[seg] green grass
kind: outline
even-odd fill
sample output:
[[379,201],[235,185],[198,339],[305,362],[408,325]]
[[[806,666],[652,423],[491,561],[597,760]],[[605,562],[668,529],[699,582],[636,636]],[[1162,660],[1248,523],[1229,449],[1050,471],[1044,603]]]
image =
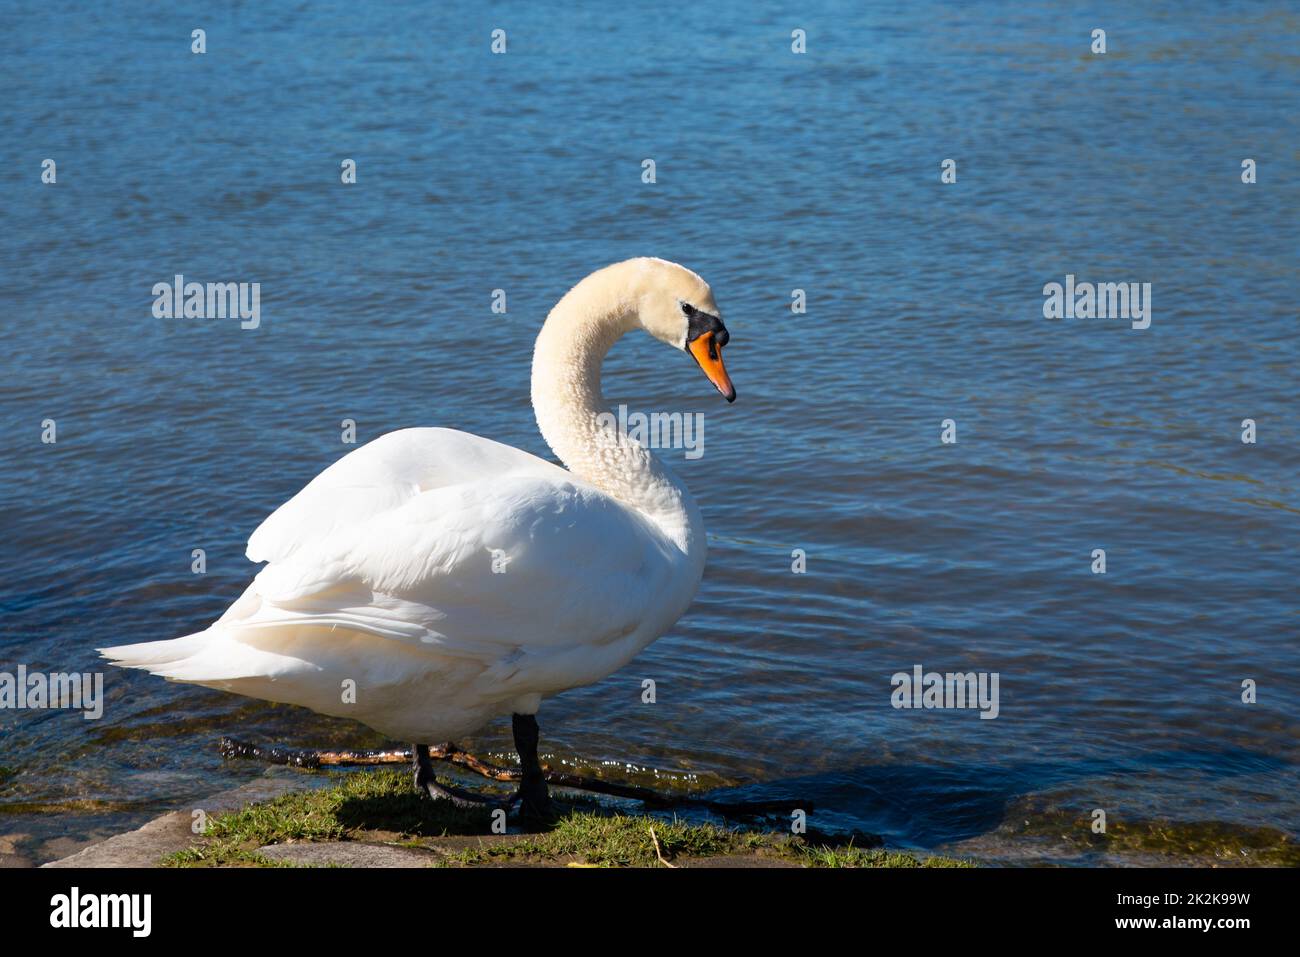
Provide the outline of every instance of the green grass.
[[550,831],[527,836],[509,844],[488,845],[448,856],[438,863],[449,866],[500,863],[509,861],[539,863],[580,863],[598,866],[659,866],[650,830],[652,826],[665,858],[714,856],[736,852],[742,840],[738,833],[711,825],[689,825],[681,822],[574,808],[564,814]]
[[[413,848],[432,848],[440,836],[490,834],[490,815],[486,810],[462,810],[422,798],[412,788],[409,774],[386,770],[342,775],[334,786],[288,794],[232,813],[210,817],[204,838],[196,847],[163,858],[164,867],[293,866],[258,855],[258,847],[290,841],[331,841],[360,840]],[[848,847],[813,846],[799,838],[613,812],[591,801],[559,802],[560,816],[550,829],[451,853],[444,851],[429,854],[432,866],[477,866],[506,864],[632,867],[661,867],[650,832],[652,826],[665,859],[671,861],[727,855],[776,857],[786,863],[811,867],[882,867],[971,866],[966,862],[935,858],[921,860],[908,854]]]
[[808,867],[848,868],[878,867],[893,868],[939,867],[950,868],[964,868],[975,867],[974,863],[968,860],[939,857],[918,858],[910,854],[879,849],[863,849],[850,846],[833,848],[824,846],[801,845],[798,851],[805,859]]
[[595,866],[660,866],[649,829],[653,825],[662,853],[670,863],[692,858],[720,856],[737,857],[754,856],[773,857],[798,866],[848,868],[974,867],[972,862],[947,858],[920,859],[910,854],[849,846],[833,847],[807,843],[801,839],[773,833],[736,831],[707,824],[695,825],[621,814],[607,815],[580,811],[562,819],[553,831],[514,843],[476,848],[440,860],[439,866],[467,866],[517,861],[545,863],[579,863]]
[[421,799],[411,785],[410,775],[386,770],[369,773],[345,774],[337,786],[290,793],[263,803],[252,804],[239,811],[210,817],[201,845],[163,858],[163,866],[228,866],[272,864],[268,859],[254,853],[257,847],[289,841],[325,841],[349,839],[370,831],[392,831],[400,834],[433,836],[456,833],[487,833],[490,819],[487,811],[467,811]]

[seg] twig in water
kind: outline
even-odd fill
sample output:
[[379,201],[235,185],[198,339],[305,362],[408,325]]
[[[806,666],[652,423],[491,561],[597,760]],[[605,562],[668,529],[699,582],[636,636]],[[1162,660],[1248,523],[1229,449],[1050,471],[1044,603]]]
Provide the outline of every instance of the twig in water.
[[[547,783],[560,787],[637,800],[650,807],[695,806],[732,818],[786,812],[799,808],[810,813],[814,808],[813,802],[805,800],[764,801],[720,801],[686,795],[667,795],[648,788],[546,769],[543,774]],[[308,768],[408,764],[412,763],[412,751],[408,748],[369,750],[326,750],[265,747],[223,736],[220,743],[221,754],[227,758],[248,758],[275,764]],[[429,747],[430,758],[454,764],[496,781],[518,781],[522,777],[519,770],[499,766],[483,760],[451,744]]]

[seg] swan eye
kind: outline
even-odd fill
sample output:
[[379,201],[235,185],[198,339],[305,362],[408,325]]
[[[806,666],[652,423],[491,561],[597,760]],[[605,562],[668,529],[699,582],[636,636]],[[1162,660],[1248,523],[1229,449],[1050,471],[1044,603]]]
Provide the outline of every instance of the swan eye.
[[688,326],[686,340],[687,346],[699,339],[707,333],[713,334],[708,348],[719,348],[727,344],[729,340],[729,334],[719,317],[698,309],[690,304],[683,301],[681,305],[688,318]]

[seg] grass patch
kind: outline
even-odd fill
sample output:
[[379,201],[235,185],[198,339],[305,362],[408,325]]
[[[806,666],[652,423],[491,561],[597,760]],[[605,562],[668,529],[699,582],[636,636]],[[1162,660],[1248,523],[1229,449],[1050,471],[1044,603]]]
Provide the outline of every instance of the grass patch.
[[487,810],[462,810],[443,803],[421,799],[411,786],[410,775],[383,769],[377,772],[344,774],[337,786],[290,793],[263,803],[252,804],[238,811],[210,817],[201,845],[163,858],[163,865],[180,867],[244,865],[273,862],[254,853],[258,847],[292,841],[323,841],[353,839],[369,831],[390,831],[413,836],[436,836],[454,833],[488,833],[490,820]]
[[293,867],[293,863],[274,860],[259,854],[253,849],[219,842],[208,845],[187,849],[168,856],[161,861],[163,867]]
[[680,822],[608,812],[594,806],[592,810],[574,808],[565,813],[549,831],[524,837],[512,842],[469,849],[443,858],[439,863],[445,866],[466,866],[511,862],[550,863],[579,863],[597,866],[658,866],[659,862],[650,833],[652,825],[663,855],[670,860],[680,857],[700,857],[742,852],[744,835],[708,824],[692,825]]
[[652,825],[664,856],[671,862],[708,857],[773,857],[795,866],[849,868],[974,867],[973,862],[948,858],[919,858],[906,853],[805,843],[802,839],[769,832],[742,832],[705,824],[688,824],[633,815],[575,812],[560,821],[553,831],[508,844],[484,846],[444,857],[437,866],[477,866],[516,862],[523,863],[650,867],[661,866],[649,830]]
[[829,848],[782,834],[734,830],[706,823],[698,824],[614,812],[592,801],[557,802],[562,814],[548,830],[480,844],[453,853],[437,841],[450,835],[490,835],[491,815],[486,809],[463,810],[423,798],[412,789],[409,774],[384,769],[342,775],[335,786],[293,793],[228,814],[210,817],[204,838],[195,847],[167,856],[162,865],[176,867],[294,866],[256,853],[261,846],[296,841],[364,841],[430,851],[430,865],[451,867],[509,865],[555,866],[660,867],[650,829],[653,825],[663,856],[671,861],[720,856],[767,856],[797,867],[884,867],[971,866],[966,862],[935,858],[922,860],[908,854],[848,846]]
[[974,863],[968,860],[940,857],[918,858],[908,853],[875,849],[863,849],[850,846],[838,847],[799,845],[795,851],[806,860],[807,866],[822,868],[936,868],[974,868]]

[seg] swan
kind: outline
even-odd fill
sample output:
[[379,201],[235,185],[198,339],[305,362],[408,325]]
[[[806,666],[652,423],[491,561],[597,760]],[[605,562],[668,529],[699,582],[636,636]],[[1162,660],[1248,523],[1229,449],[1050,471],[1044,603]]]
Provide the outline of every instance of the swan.
[[184,637],[98,649],[111,663],[171,679],[357,720],[391,738],[414,742],[415,787],[432,798],[462,804],[485,800],[435,779],[427,745],[456,741],[508,713],[521,763],[520,808],[523,816],[549,816],[551,803],[537,755],[537,713],[544,698],[609,676],[674,625],[692,601],[704,573],[706,540],[701,514],[682,481],[649,450],[619,430],[601,392],[602,359],[619,337],[636,328],[691,356],[728,403],[736,394],[720,355],[729,338],[708,283],[682,265],[655,258],[636,258],[599,269],[574,286],[550,312],[535,342],[530,395],[540,433],[563,466],[474,434],[443,428],[411,428],[385,434],[339,458],[266,519],[248,539],[247,559],[265,564],[235,603],[207,629]]

